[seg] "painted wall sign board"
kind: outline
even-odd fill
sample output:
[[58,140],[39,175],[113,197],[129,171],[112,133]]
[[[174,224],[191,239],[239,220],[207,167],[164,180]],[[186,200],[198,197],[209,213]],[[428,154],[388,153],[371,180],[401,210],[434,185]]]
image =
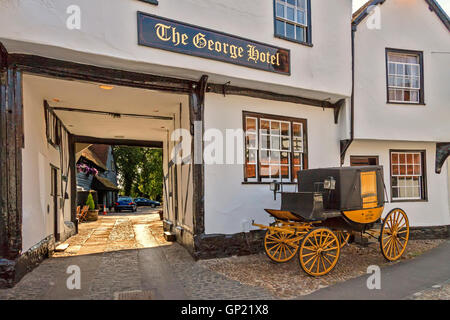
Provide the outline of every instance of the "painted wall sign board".
[[266,71],[290,75],[290,50],[284,49],[216,31],[211,30],[144,13],[138,11],[138,44],[140,45],[201,57],[253,68]]

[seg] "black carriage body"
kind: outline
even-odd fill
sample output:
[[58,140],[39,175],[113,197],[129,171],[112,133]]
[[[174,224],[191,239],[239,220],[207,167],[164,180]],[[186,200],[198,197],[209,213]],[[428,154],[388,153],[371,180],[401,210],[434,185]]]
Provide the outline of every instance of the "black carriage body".
[[[298,189],[299,193],[313,193],[321,192],[323,196],[323,206],[324,210],[332,210],[341,211],[358,210],[363,209],[363,202],[361,184],[361,172],[376,172],[377,203],[377,207],[384,206],[385,199],[384,196],[383,166],[359,166],[357,167],[345,167],[327,168],[303,170],[298,172]],[[323,182],[332,176],[336,182],[334,190],[323,190]]]

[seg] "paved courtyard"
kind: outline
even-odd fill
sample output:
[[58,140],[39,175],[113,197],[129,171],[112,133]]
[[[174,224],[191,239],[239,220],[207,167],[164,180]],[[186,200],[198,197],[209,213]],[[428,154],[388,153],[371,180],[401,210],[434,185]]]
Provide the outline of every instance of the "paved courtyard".
[[[164,240],[162,225],[156,210],[140,208],[137,213],[117,213],[101,216],[98,221],[80,224],[79,234],[67,240],[70,245],[64,253],[56,253],[52,258],[48,259],[27,275],[12,289],[0,290],[0,299],[77,299],[102,300],[119,299],[125,296],[136,298],[146,296],[155,299],[274,299],[269,293],[260,288],[243,285],[236,281],[230,280],[196,263],[186,250],[177,243],[169,243]],[[81,273],[81,289],[68,290],[66,283],[68,278],[67,270],[68,266],[79,266]]]
[[[273,265],[263,254],[236,258],[216,259],[196,262],[184,248],[176,243],[165,242],[162,225],[157,213],[158,209],[141,209],[135,213],[116,213],[100,216],[98,221],[80,224],[79,234],[67,240],[69,247],[63,252],[56,252],[52,258],[47,259],[25,277],[13,288],[0,291],[0,299],[76,299],[99,300],[124,299],[204,299],[208,300],[255,299],[332,299],[450,299],[449,293],[450,269],[448,265],[450,250],[450,241],[439,241],[440,245],[419,257],[382,268],[383,280],[383,290],[369,293],[365,285],[367,275],[358,276],[357,272],[351,277],[343,277],[335,286],[321,278],[303,277],[296,262],[280,265]],[[353,262],[359,265],[378,264],[379,252],[371,257],[369,248],[364,249],[354,247],[345,249],[339,270],[333,273],[332,277],[342,277]],[[282,284],[286,290],[281,294],[275,290],[269,290],[271,281],[267,276],[282,274],[295,285]],[[70,276],[66,271],[72,266],[79,267],[81,276],[79,289],[68,289],[67,281]],[[309,283],[317,290],[310,295],[302,296],[303,292]],[[255,278],[265,283],[251,282]],[[288,293],[286,288],[291,288],[294,292]],[[411,250],[418,245],[410,244]],[[362,262],[361,257],[370,260]],[[294,281],[298,277],[302,281]]]

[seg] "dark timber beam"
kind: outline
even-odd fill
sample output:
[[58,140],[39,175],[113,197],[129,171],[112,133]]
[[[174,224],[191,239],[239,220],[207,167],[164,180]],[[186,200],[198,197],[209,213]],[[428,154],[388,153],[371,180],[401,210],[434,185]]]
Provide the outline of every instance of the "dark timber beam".
[[[2,68],[0,75],[0,287],[6,287],[11,286],[17,281],[16,268],[17,261],[22,251],[22,151],[24,139],[23,130],[22,73],[14,68]],[[5,55],[2,52],[2,64]]]
[[240,87],[232,86],[225,84],[208,84],[207,88],[207,92],[222,94],[227,95],[238,95],[269,100],[287,102],[306,105],[319,107],[324,108],[334,108],[333,104],[327,101],[313,99],[290,95],[281,94],[273,92]]
[[139,146],[143,147],[158,148],[163,148],[163,142],[159,141],[134,140],[126,139],[118,139],[100,138],[88,136],[84,136],[74,135],[73,138],[73,142],[76,143],[102,144],[113,145]]
[[71,220],[75,226],[76,233],[78,233],[78,222],[76,214],[76,197],[77,193],[76,178],[76,161],[75,154],[76,152],[74,135],[68,133],[68,141],[69,163],[70,189],[70,193],[71,215]]
[[[176,93],[181,93],[190,94],[193,87],[197,85],[195,81],[170,77],[148,74],[126,71],[83,64],[38,56],[23,54],[11,54],[7,56],[7,62],[8,66],[16,68],[24,72],[66,80],[73,80],[84,81],[154,90]],[[267,91],[220,84],[209,83],[204,89],[204,92],[208,92],[229,95],[238,95],[277,101],[294,103],[325,108],[334,108],[337,106],[328,101],[313,99]]]
[[154,90],[168,91],[178,93],[189,93],[191,86],[195,82],[187,80],[141,73],[132,72],[89,65],[47,58],[39,56],[20,54],[10,54],[8,60],[8,64],[26,72],[46,76],[54,77],[66,80],[77,80],[132,87]]
[[[208,76],[203,75],[197,84],[193,85],[190,92],[189,99],[191,133],[193,137],[191,144],[191,157],[193,180],[193,199],[194,235],[199,235],[205,232],[204,219],[204,175],[203,152],[203,145],[202,141],[204,129],[204,105]],[[201,163],[196,163],[196,162],[201,159]],[[198,129],[195,130],[196,125]],[[198,127],[200,127],[200,133]]]
[[436,153],[435,168],[435,172],[438,174],[442,173],[441,172],[442,167],[445,161],[450,155],[450,142],[445,142],[443,143],[437,143],[436,146]]

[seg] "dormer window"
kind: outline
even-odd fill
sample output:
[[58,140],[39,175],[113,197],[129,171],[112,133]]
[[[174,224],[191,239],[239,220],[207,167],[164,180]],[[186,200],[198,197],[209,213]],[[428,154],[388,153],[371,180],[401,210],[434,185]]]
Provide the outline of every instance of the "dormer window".
[[311,45],[311,29],[310,0],[275,0],[275,36],[281,38]]
[[388,103],[399,103],[422,104],[424,103],[423,85],[423,61],[421,52],[416,52],[401,50],[387,49],[387,75],[388,97]]

